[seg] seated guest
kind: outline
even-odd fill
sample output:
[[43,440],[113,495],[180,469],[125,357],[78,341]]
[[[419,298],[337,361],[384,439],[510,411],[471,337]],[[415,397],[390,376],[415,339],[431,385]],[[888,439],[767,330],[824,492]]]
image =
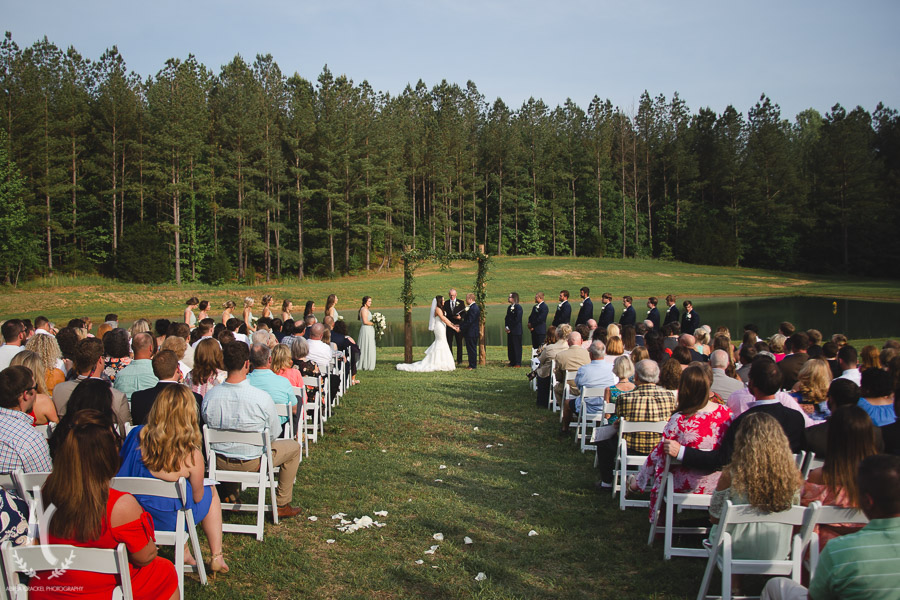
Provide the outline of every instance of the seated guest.
[[291,350],[293,366],[297,368],[303,376],[319,376],[320,374],[317,364],[309,359],[308,353],[309,349],[308,342],[305,338],[298,338],[291,344]]
[[[709,539],[716,539],[718,526],[727,500],[735,504],[748,504],[763,513],[775,513],[784,511],[799,503],[802,478],[783,430],[776,419],[766,413],[757,412],[746,415],[740,427],[736,422],[728,430],[738,428],[730,463],[723,469],[709,507],[710,520],[714,523]],[[780,560],[786,558],[789,551],[792,526],[773,523],[753,523],[732,526],[729,531],[732,537],[732,556],[737,559]]]
[[754,362],[750,372],[749,391],[756,400],[754,404],[736,418],[726,434],[719,449],[707,451],[683,447],[673,439],[665,442],[666,448],[671,456],[679,459],[687,467],[711,470],[717,470],[730,462],[735,446],[735,434],[740,431],[741,423],[750,415],[761,412],[770,415],[780,424],[790,444],[791,452],[798,453],[804,445],[804,436],[805,422],[801,411],[785,407],[775,396],[781,385],[781,373],[774,361],[766,357],[758,357]]
[[[734,392],[728,399],[727,403],[735,418],[747,411],[748,409],[756,404],[757,400],[748,388]],[[816,423],[803,409],[794,397],[788,393],[780,390],[775,393],[775,399],[787,408],[795,410],[803,419],[806,427],[811,427]],[[754,362],[761,360],[773,361],[772,353],[766,352],[760,352]]]
[[[266,344],[254,343],[250,349],[250,365],[252,370],[247,377],[247,381],[254,387],[267,393],[275,404],[284,404],[292,408],[291,413],[297,415],[297,398],[293,391],[291,383],[285,378],[272,371],[272,358],[271,351]],[[289,417],[279,417],[282,427],[287,421]]]
[[157,345],[159,348],[165,340],[171,323],[170,319],[157,319],[154,323],[154,333]]
[[580,333],[582,338],[582,346],[586,351],[590,345],[591,341],[590,337],[592,333],[585,323],[580,325],[576,325],[574,329]]
[[566,383],[566,372],[571,371],[577,372],[580,367],[591,362],[590,354],[581,345],[581,336],[576,330],[569,334],[567,342],[570,347],[556,355],[556,369],[555,373],[557,381],[555,392],[558,405],[562,407],[562,425],[561,433],[566,435],[569,431],[569,424],[572,420],[572,407],[567,400],[567,392],[574,397],[579,394],[573,380]]
[[638,323],[635,327],[635,345],[643,347],[645,343],[644,340],[647,332],[651,330],[658,331],[658,328],[654,328],[649,320],[645,320],[644,322]]
[[[156,478],[165,481],[177,481],[181,476],[187,480],[186,507],[192,510],[195,525],[200,523],[210,545],[212,572],[225,572],[229,570],[223,556],[221,503],[215,485],[204,486],[205,463],[201,452],[202,438],[195,395],[186,386],[177,385],[164,385],[149,411],[145,425],[139,425],[131,430],[120,451],[122,462],[116,477],[133,477]],[[174,531],[180,502],[175,499],[154,496],[138,495],[137,499],[143,508],[152,515],[155,529],[162,531]],[[189,564],[196,562],[187,551],[185,556]]]
[[157,384],[158,379],[153,373],[152,359],[153,355],[153,337],[148,333],[138,333],[132,341],[133,358],[130,364],[118,372],[114,385],[115,389],[121,391],[130,399],[132,394],[137,391],[151,388]]
[[[110,481],[119,468],[118,441],[110,420],[96,411],[82,410],[76,414],[61,441],[59,451],[55,453],[53,468],[42,489],[42,496],[45,504],[55,506],[54,518],[50,519],[48,542],[52,544],[68,544],[82,547],[114,549],[121,542],[127,546],[131,583],[135,599],[179,598],[177,574],[172,563],[158,556],[153,533],[154,527],[152,517],[144,512],[133,496],[110,488]],[[54,575],[53,585],[41,584],[47,579],[36,579],[37,584],[29,593],[29,598],[59,598],[61,589],[78,590],[71,597],[109,597],[116,583],[116,576],[70,569]]]
[[291,347],[284,344],[278,344],[272,351],[272,371],[282,377],[286,378],[293,387],[303,387],[303,376],[298,369],[293,368],[293,360],[291,354]]
[[63,418],[67,412],[69,403],[76,389],[83,380],[91,379],[103,383],[110,391],[110,408],[113,412],[118,431],[121,435],[125,436],[125,424],[131,422],[131,415],[127,398],[123,392],[112,388],[111,383],[103,377],[106,361],[104,355],[104,343],[97,338],[86,338],[76,345],[73,370],[78,374],[75,379],[57,385],[53,399],[59,417]]
[[892,379],[890,374],[880,369],[871,368],[865,370],[861,376],[861,396],[858,405],[866,411],[872,419],[875,425],[879,427],[891,424],[896,421],[896,415],[894,409]]
[[[814,600],[837,598],[893,598],[900,587],[900,571],[897,567],[897,549],[900,544],[900,457],[884,455],[867,456],[858,467],[858,483],[861,508],[870,521],[861,531],[833,539],[821,555],[808,591],[808,597]],[[767,583],[762,597],[771,599],[808,598],[805,588],[788,578],[774,578]]]
[[182,361],[187,351],[190,347],[186,341],[179,337],[168,337],[159,348],[159,350],[167,350],[174,353],[178,362],[178,369],[182,380],[192,368]]
[[[68,326],[61,329],[57,335],[56,339],[60,349],[61,357],[65,367],[61,370],[66,374],[66,380],[70,379],[74,376],[71,372],[73,361],[74,349],[80,339],[87,337],[84,329]],[[78,319],[76,322],[81,323]]]
[[564,325],[558,329],[554,326],[549,326],[546,333],[545,342],[538,356],[539,363],[537,369],[537,405],[544,408],[548,407],[550,398],[551,367],[553,361],[558,353],[568,348],[568,344],[565,338],[558,338],[559,333],[564,327],[568,332],[568,326]]
[[[832,450],[825,459],[823,466],[810,472],[804,487],[801,503],[807,507],[812,501],[818,501],[825,505],[846,508],[860,508],[859,495],[856,477],[858,465],[864,458],[878,453],[875,436],[876,429],[868,415],[859,406],[843,406],[836,409],[829,421],[828,438],[828,447]],[[831,538],[860,530],[861,524],[842,524],[817,526],[816,531],[819,535],[819,544],[822,549]]]
[[[202,418],[211,428],[228,430],[261,432],[268,429],[271,443],[274,466],[279,466],[277,494],[278,516],[283,519],[295,516],[302,510],[290,505],[293,492],[293,484],[300,461],[300,445],[294,440],[277,440],[281,425],[271,397],[265,392],[252,386],[247,379],[250,351],[244,342],[232,342],[223,348],[224,364],[228,374],[225,382],[212,388],[203,400]],[[212,446],[216,453],[217,469],[252,472],[259,469],[262,448],[255,446],[246,446],[229,444],[216,444]],[[239,485],[221,485],[220,497],[227,498],[240,491]]]
[[[857,406],[860,396],[859,387],[851,381],[844,379],[833,379],[829,387],[826,399],[827,409],[829,415],[839,408],[846,406]],[[829,421],[807,428],[805,432],[805,444],[804,449],[809,452],[814,452],[817,458],[824,460],[827,456],[828,441]],[[882,428],[875,427],[876,447],[881,452],[886,442],[882,440]]]
[[224,369],[222,346],[217,339],[202,340],[195,349],[194,358],[194,366],[187,374],[184,383],[201,396],[205,396],[209,389],[224,381],[227,375]]
[[708,361],[708,356],[696,350],[696,339],[694,335],[685,333],[678,338],[679,346],[687,349],[690,354],[690,360],[687,362],[695,361],[704,362]]
[[[676,411],[670,418],[662,435],[663,440],[672,439],[683,445],[710,451],[718,447],[732,420],[731,412],[728,408],[710,401],[707,378],[699,366],[690,366],[681,374]],[[650,454],[636,477],[629,477],[628,488],[634,492],[643,490],[652,485],[650,502],[652,518],[666,460],[662,439]],[[676,465],[669,468],[674,480],[674,492],[712,494],[716,487],[720,473],[689,469]]]
[[0,335],[2,335],[4,343],[0,348],[0,370],[4,369],[8,367],[13,356],[17,353],[25,349],[26,337],[26,330],[23,322],[19,319],[9,319],[0,326]]
[[357,369],[357,362],[360,356],[360,350],[354,339],[348,335],[347,325],[344,320],[338,320],[333,325],[331,334],[333,343],[336,344],[338,350],[343,351],[349,348],[350,354],[350,363],[351,375],[353,383],[359,383],[356,377]]
[[790,338],[791,353],[778,363],[783,376],[782,387],[787,390],[792,389],[796,382],[800,371],[809,359],[807,352],[809,344],[808,336],[802,332],[796,332]]
[[680,327],[678,323],[672,322],[673,323],[664,324],[662,330],[662,334],[664,337],[664,348],[670,351],[679,345]]
[[200,320],[196,329],[198,332],[199,338],[190,345],[194,348],[204,339],[212,339],[214,329],[216,324],[214,319],[210,318]]
[[19,469],[26,473],[50,471],[52,466],[47,442],[43,434],[33,426],[34,420],[28,413],[32,410],[36,393],[36,381],[30,370],[22,365],[8,367],[0,372],[0,473],[11,473]]
[[124,329],[118,328],[114,328],[101,337],[103,342],[105,354],[105,364],[104,373],[110,382],[114,382],[119,372],[131,362],[130,354],[131,350],[129,343],[128,332]]
[[[670,357],[670,352],[666,351],[667,343],[664,347],[664,341],[667,342],[669,338],[663,339],[656,331],[652,330],[645,335],[645,345],[650,359],[655,361],[661,367]],[[677,337],[676,342],[677,345]]]
[[621,338],[616,335],[608,340],[608,343],[606,347],[605,360],[611,365],[615,362],[616,358],[625,355],[624,344]]
[[709,345],[711,340],[709,331],[706,330],[708,326],[704,325],[705,326],[698,327],[693,334],[695,338],[695,344],[693,348],[697,353],[708,356],[711,352],[711,349]]
[[798,374],[796,382],[791,390],[791,394],[801,403],[814,405],[816,413],[825,416],[827,415],[825,403],[829,387],[832,381],[831,371],[826,361],[819,359],[812,359],[805,362]]
[[676,362],[680,365],[682,369],[686,368],[693,360],[691,350],[683,346],[678,346],[672,351],[671,362]]
[[[900,455],[900,418],[893,423],[876,429],[879,436],[883,434],[884,448],[884,452],[889,454]],[[900,399],[900,388],[895,388],[894,395],[894,403],[895,413],[897,413],[898,407],[898,399]]]
[[861,373],[857,364],[858,357],[856,349],[849,344],[845,344],[838,349],[837,358],[841,371],[840,378],[849,379],[858,385],[861,385]]
[[822,346],[822,358],[827,361],[831,369],[833,378],[838,378],[841,376],[842,372],[837,356],[839,349],[837,345],[832,341],[827,341]]
[[307,342],[308,350],[308,358],[318,366],[320,373],[324,373],[328,372],[333,353],[332,349],[322,341],[325,330],[324,324],[316,323],[307,328],[309,335]]
[[877,369],[881,369],[882,367],[879,350],[873,345],[867,345],[862,348],[859,353],[859,370],[862,373],[871,368]]
[[180,322],[170,324],[167,337],[177,337],[183,339],[187,345],[184,355],[180,360],[187,366],[188,370],[193,368],[194,347],[192,345],[192,330],[188,324]]
[[[152,359],[153,372],[158,381],[154,387],[133,392],[131,399],[131,411],[134,425],[143,425],[147,423],[148,416],[160,393],[172,385],[180,385],[181,379],[181,374],[178,368],[177,356],[171,350],[161,350]],[[191,391],[190,393],[194,396],[198,412],[202,404],[203,397],[199,394]]]
[[739,358],[741,366],[737,371],[737,375],[744,384],[747,385],[749,379],[748,377],[751,364],[757,355],[757,350],[753,345],[743,344],[739,352]]
[[726,401],[732,393],[745,389],[743,383],[738,379],[730,377],[726,374],[726,370],[729,365],[729,357],[727,352],[720,349],[717,349],[711,353],[709,360],[709,364],[712,370],[713,380],[711,391],[717,394]]
[[642,360],[649,358],[649,354],[645,346],[636,346],[629,356],[633,364],[636,364]]
[[[674,394],[656,385],[659,379],[659,367],[653,360],[643,360],[635,366],[635,387],[633,391],[620,394],[616,406],[616,417],[630,421],[654,422],[667,421],[674,411],[676,406]],[[618,445],[618,439],[614,436],[597,444],[599,466],[601,474],[601,487],[607,488],[612,486],[614,460]],[[659,435],[646,432],[638,432],[625,434],[629,454],[649,455],[659,441]]]
[[36,377],[44,379],[47,392],[51,397],[57,384],[64,382],[66,378],[60,349],[54,335],[38,334],[31,337],[25,344],[25,349],[33,352],[39,356],[42,364],[42,370]]
[[621,393],[633,391],[636,385],[630,381],[634,374],[634,364],[629,356],[618,356],[615,361],[612,368],[613,373],[618,379],[617,383],[606,388],[604,398],[605,405],[609,403],[616,404]]
[[[576,373],[575,384],[580,394],[587,387],[600,387],[608,389],[616,384],[617,378],[613,372],[613,365],[605,360],[605,348],[602,342],[592,341],[588,351],[591,362],[580,367]],[[586,398],[585,403],[589,413],[598,413],[601,409],[604,402],[602,398]],[[580,414],[582,408],[576,397],[570,401],[570,410]],[[631,363],[627,357],[619,356],[626,361]]]
[[728,364],[724,369],[727,376],[733,378],[738,379],[736,363],[738,359],[738,353],[736,348],[732,345],[730,336],[723,333],[717,333],[713,339],[712,347],[712,351],[721,350],[725,352],[728,358]]
[[771,337],[768,341],[769,350],[772,352],[777,363],[783,360],[786,354],[785,353],[784,346],[787,339],[783,334],[777,333]]
[[45,425],[50,422],[57,423],[59,419],[54,403],[48,394],[45,379],[36,375],[43,372],[43,362],[37,354],[29,350],[25,350],[16,354],[11,361],[10,366],[20,365],[29,369],[36,384],[36,390],[34,406],[30,414],[34,417],[34,425]]
[[807,352],[810,358],[822,358],[823,353],[822,342],[823,337],[821,331],[814,329],[810,329],[806,331],[809,341],[809,345]]
[[624,348],[623,354],[628,355],[632,352],[637,345],[637,340],[636,327],[628,325],[623,327],[621,336]]
[[676,401],[681,377],[684,368],[678,360],[673,359],[665,362],[660,369],[660,378],[658,384],[661,387],[671,392],[675,395]]

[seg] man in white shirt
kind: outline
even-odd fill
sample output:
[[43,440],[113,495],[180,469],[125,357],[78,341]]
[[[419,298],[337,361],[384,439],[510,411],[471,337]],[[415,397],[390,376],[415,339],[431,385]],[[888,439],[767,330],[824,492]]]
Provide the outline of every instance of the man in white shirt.
[[8,367],[13,357],[24,349],[26,334],[24,323],[19,319],[9,319],[0,328],[0,335],[2,335],[4,341],[4,345],[0,347],[0,370],[4,369]]
[[713,382],[711,386],[711,391],[716,393],[726,402],[733,393],[744,389],[743,383],[739,380],[729,377],[725,371],[729,364],[728,354],[723,350],[714,350],[710,356],[709,362],[713,373]]
[[856,349],[849,344],[845,344],[838,352],[837,357],[842,373],[839,378],[851,380],[858,385],[861,385],[861,373],[857,367],[858,355]]
[[308,359],[317,364],[322,375],[327,372],[333,353],[331,347],[322,341],[325,328],[323,324],[317,323],[310,328],[310,333],[308,341]]

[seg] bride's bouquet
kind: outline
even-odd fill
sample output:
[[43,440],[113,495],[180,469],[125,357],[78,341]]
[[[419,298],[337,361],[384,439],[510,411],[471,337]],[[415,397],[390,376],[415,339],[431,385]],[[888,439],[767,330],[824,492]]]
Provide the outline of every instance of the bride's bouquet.
[[374,332],[376,341],[380,340],[386,330],[386,319],[380,312],[376,312],[371,314],[371,319],[374,326]]

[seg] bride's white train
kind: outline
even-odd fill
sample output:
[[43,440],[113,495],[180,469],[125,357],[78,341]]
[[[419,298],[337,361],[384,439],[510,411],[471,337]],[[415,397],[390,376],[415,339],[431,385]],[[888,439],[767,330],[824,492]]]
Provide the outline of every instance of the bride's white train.
[[401,363],[396,366],[397,370],[415,372],[454,371],[456,367],[452,353],[447,342],[446,327],[454,325],[445,317],[442,308],[444,302],[439,302],[439,297],[442,301],[442,296],[438,296],[432,301],[428,329],[434,333],[434,341],[426,351],[423,360],[412,363]]

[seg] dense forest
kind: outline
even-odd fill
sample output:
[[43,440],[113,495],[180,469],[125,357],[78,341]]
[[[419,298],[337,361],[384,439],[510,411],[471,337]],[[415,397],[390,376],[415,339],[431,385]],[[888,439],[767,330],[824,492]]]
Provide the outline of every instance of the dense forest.
[[491,254],[654,257],[699,263],[899,276],[900,247],[894,234],[900,222],[900,116],[880,103],[873,112],[836,105],[824,115],[810,108],[789,120],[765,93],[745,114],[730,105],[720,114],[706,107],[693,112],[676,92],[669,98],[644,92],[636,106],[618,107],[596,95],[585,109],[570,101],[554,108],[533,97],[517,108],[484,98],[473,82],[411,85],[395,96],[323,69],[315,82],[282,72],[271,55],[258,55],[251,64],[239,55],[215,73],[192,57],[168,60],[157,74],[144,78],[130,71],[115,46],[94,61],[44,39],[23,50],[8,32],[0,45],[0,267],[7,282],[47,272],[97,272],[140,281],[223,281],[315,276],[389,268],[404,245],[463,251],[483,244]]

